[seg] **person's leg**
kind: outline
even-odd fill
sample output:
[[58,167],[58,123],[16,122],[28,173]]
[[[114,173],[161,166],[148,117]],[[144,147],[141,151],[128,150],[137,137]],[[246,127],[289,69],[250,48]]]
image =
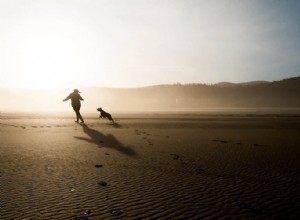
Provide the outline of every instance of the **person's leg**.
[[84,123],[84,121],[78,109],[78,118],[82,121],[80,122]]
[[80,105],[79,107],[75,106],[77,107],[73,107],[74,110],[76,114],[77,120],[76,122],[79,122],[79,118],[83,124],[84,122],[84,121],[80,113]]
[[77,113],[77,120],[80,119],[82,124],[83,122],[84,124],[84,121],[80,113],[80,107],[78,107],[77,110],[76,115]]
[[80,108],[73,107],[74,112],[75,110],[76,116],[76,122],[79,122],[79,117],[80,119],[79,114],[80,116],[79,109]]

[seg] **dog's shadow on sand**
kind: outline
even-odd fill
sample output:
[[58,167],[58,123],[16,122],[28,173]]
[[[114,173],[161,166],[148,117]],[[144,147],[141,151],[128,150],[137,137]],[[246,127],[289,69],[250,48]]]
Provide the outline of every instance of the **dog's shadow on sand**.
[[115,128],[122,128],[122,125],[118,124],[120,123],[115,122],[113,123],[107,123],[107,125],[109,125]]
[[77,139],[82,140],[98,145],[98,147],[107,147],[118,151],[124,154],[129,156],[134,157],[136,156],[136,152],[134,150],[127,146],[125,146],[121,143],[112,135],[111,134],[105,135],[98,131],[90,128],[85,124],[79,124],[82,126],[84,133],[85,133],[91,138],[79,137],[74,137]]

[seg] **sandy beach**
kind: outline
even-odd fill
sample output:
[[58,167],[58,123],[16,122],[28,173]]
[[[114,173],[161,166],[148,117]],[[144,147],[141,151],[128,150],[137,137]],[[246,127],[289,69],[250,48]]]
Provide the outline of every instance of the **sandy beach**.
[[218,114],[203,115],[185,114],[141,114],[115,115],[116,123],[112,124],[107,120],[91,116],[85,118],[85,124],[74,123],[74,117],[0,114],[0,200],[1,204],[0,219],[300,219],[300,160],[300,115],[266,114],[262,115],[250,114],[239,115],[235,114],[224,115]]

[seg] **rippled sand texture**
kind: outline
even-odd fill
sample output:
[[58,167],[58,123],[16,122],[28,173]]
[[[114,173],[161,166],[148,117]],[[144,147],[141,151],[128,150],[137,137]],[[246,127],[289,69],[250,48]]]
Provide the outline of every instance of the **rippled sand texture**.
[[300,116],[228,116],[212,115],[208,116],[168,115],[162,116],[148,115],[137,117],[133,115],[116,117],[117,121],[114,125],[103,119],[86,118],[86,125],[76,124],[72,118],[36,118],[6,117],[1,114],[0,125],[0,173],[1,219],[220,219],[227,218],[242,219],[300,219],[299,191],[300,151]]

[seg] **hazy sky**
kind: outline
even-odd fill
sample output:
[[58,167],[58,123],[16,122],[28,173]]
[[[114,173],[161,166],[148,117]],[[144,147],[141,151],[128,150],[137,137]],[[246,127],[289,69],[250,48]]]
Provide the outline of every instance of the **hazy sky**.
[[276,80],[300,75],[300,1],[284,0],[0,0],[0,70],[1,76],[0,87],[15,87],[44,88],[84,86],[135,87],[157,84],[174,83],[213,83],[223,81],[239,82],[257,80]]

